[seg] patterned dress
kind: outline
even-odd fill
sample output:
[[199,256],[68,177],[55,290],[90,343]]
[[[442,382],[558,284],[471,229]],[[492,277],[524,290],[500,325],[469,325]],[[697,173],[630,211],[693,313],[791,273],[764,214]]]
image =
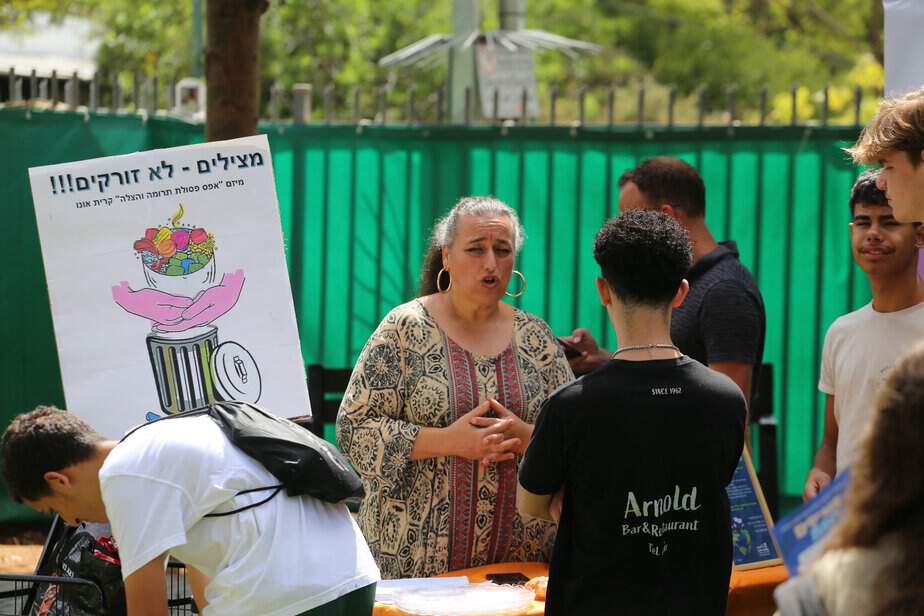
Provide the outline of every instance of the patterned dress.
[[366,494],[359,511],[358,522],[385,579],[431,576],[453,570],[504,561],[549,561],[555,530],[554,524],[520,516],[515,503],[518,460],[480,467],[479,462],[453,456],[411,461],[411,453],[420,427],[447,427],[489,395],[530,424],[535,422],[541,404],[556,388],[574,379],[570,368],[547,323],[532,315],[515,309],[513,343],[495,358],[471,354],[445,335],[418,299],[392,309],[369,339],[353,371],[337,419],[337,437],[341,447],[362,478]]

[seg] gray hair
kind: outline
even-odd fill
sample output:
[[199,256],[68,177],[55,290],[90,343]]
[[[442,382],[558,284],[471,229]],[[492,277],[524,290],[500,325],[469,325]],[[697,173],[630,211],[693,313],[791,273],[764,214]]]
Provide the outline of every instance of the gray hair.
[[518,254],[526,238],[522,225],[515,210],[508,205],[493,196],[467,196],[461,198],[446,215],[435,224],[431,239],[431,246],[442,248],[444,246],[451,246],[455,238],[459,221],[465,215],[485,216],[506,216],[511,219],[513,230],[513,245],[515,254]]

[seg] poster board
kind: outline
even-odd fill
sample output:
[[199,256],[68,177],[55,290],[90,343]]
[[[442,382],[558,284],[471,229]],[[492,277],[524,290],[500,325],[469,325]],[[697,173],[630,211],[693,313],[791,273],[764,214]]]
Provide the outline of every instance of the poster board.
[[774,529],[774,534],[785,564],[791,576],[795,576],[805,572],[812,563],[821,555],[831,530],[842,517],[846,504],[846,493],[850,480],[849,468],[838,472],[833,481],[819,492],[816,496],[782,519]]
[[884,22],[884,42],[885,95],[889,97],[898,96],[924,86],[924,39],[920,36],[924,28],[924,4],[918,0],[883,0]]
[[283,417],[311,413],[287,269],[269,145],[265,136],[252,137],[33,168],[29,172],[67,408],[82,417],[105,436],[115,439],[131,426],[156,417],[206,406],[218,398],[252,401]]
[[738,570],[744,570],[779,565],[782,561],[772,536],[773,522],[749,454],[745,448],[734,472],[732,480],[726,488],[730,507],[734,567]]

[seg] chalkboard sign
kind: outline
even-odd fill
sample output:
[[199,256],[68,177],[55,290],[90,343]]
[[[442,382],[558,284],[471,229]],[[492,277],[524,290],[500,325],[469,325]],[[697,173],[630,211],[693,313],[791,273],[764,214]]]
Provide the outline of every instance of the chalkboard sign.
[[733,477],[726,490],[729,499],[731,518],[731,529],[733,540],[733,557],[735,569],[742,570],[776,565],[782,562],[771,534],[772,520],[748,452],[745,448],[734,473]]

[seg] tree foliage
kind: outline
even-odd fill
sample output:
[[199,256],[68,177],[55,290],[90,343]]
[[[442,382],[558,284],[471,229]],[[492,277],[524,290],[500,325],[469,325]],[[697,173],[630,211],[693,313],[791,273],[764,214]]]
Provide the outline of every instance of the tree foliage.
[[[668,84],[676,87],[681,116],[689,111],[701,87],[709,109],[724,109],[729,86],[736,86],[742,116],[754,112],[761,86],[768,86],[774,117],[789,113],[789,88],[799,83],[800,118],[818,117],[823,87],[828,84],[833,117],[850,112],[853,87],[860,85],[875,99],[882,87],[882,0],[527,0],[527,26],[602,44],[601,54],[573,59],[554,51],[536,54],[537,77],[542,92],[552,84],[572,97],[579,85],[589,87],[588,114],[602,113],[607,87],[617,86],[622,100],[643,80],[652,86],[651,100],[663,104]],[[393,108],[403,107],[411,85],[418,93],[418,110],[433,105],[433,94],[446,80],[445,61],[411,69],[385,70],[375,63],[381,57],[429,34],[451,32],[451,0],[272,0],[261,24],[262,99],[267,102],[272,84],[312,83],[318,93],[330,85],[339,118],[352,118],[353,89],[360,88],[360,114],[367,118],[376,112],[383,87]],[[34,11],[86,15],[95,22],[102,42],[98,58],[104,72],[120,71],[159,75],[162,82],[189,74],[191,63],[191,0],[13,0],[0,8],[0,25],[22,28]],[[497,0],[482,0],[482,29],[497,28]],[[633,104],[619,106],[621,114],[634,113]],[[316,95],[315,113],[321,114],[320,95]]]

